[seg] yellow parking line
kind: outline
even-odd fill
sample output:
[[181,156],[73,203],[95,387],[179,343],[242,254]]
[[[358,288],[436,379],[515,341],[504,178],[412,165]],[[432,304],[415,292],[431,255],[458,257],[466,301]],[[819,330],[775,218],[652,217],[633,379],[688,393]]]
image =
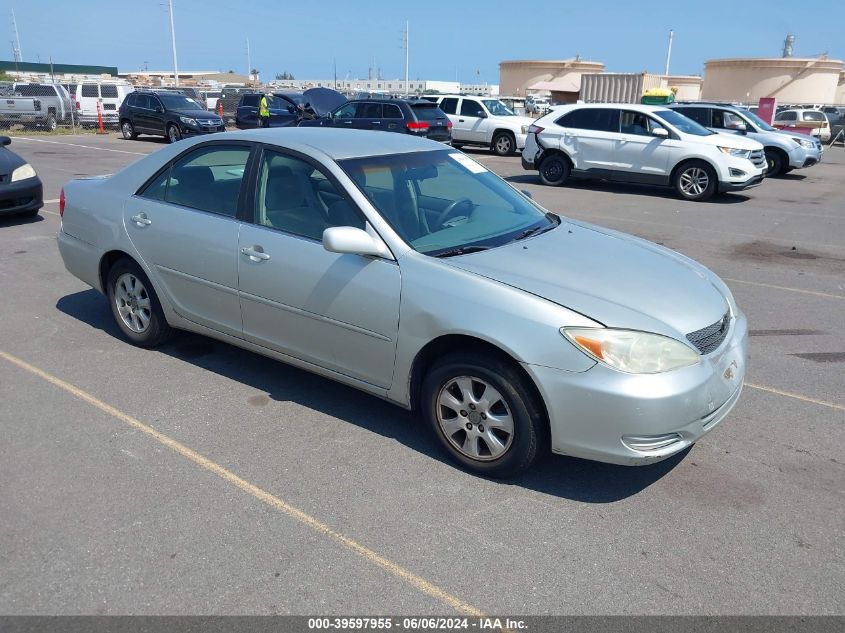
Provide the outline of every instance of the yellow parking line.
[[839,410],[845,411],[845,406],[830,402],[809,397],[794,393],[781,390],[771,387],[745,382],[745,386],[751,388],[791,398]]
[[734,279],[722,277],[723,281],[744,284],[793,292],[837,299],[845,299],[845,296],[817,291],[787,287],[765,283]]
[[175,452],[237,487],[244,492],[291,517],[310,528],[328,537],[359,555],[374,566],[379,567],[423,593],[466,615],[478,617],[484,615],[475,607],[363,545],[333,529],[323,522],[249,482],[177,441],[73,385],[10,354],[0,350],[0,357],[12,364],[75,396],[107,414],[146,434]]

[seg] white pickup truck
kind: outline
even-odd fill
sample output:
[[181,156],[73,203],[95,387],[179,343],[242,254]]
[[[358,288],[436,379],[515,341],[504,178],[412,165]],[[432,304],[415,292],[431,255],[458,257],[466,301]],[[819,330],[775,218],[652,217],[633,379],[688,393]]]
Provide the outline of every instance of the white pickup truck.
[[454,146],[471,145],[486,146],[500,156],[511,155],[524,148],[528,129],[533,122],[533,118],[516,115],[497,98],[454,95],[442,95],[437,97],[437,102],[440,108],[452,122],[452,137]]

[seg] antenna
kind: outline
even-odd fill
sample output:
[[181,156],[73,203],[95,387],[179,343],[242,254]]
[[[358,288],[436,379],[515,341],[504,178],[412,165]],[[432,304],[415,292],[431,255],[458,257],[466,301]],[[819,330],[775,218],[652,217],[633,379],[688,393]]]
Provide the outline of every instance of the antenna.
[[22,56],[19,34],[14,9],[11,10],[13,26],[15,37],[16,46],[13,47],[13,52],[15,56],[15,62],[23,61]]
[[252,81],[252,70],[251,59],[250,42],[248,36],[246,39],[246,47],[248,67],[247,70],[247,77]]

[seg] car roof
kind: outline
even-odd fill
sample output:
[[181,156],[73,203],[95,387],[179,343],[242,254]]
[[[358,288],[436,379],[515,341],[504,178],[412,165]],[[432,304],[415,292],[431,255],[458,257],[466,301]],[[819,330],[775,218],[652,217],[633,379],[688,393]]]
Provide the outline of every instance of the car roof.
[[651,105],[628,103],[582,103],[578,104],[569,104],[553,107],[551,112],[560,112],[585,108],[612,109],[625,109],[646,112],[654,112],[667,109],[667,105]]
[[438,142],[405,134],[395,134],[378,131],[339,129],[320,127],[285,127],[279,128],[259,129],[227,132],[217,140],[245,140],[273,144],[292,149],[306,150],[311,148],[323,153],[334,160],[432,150],[445,150],[449,147]]

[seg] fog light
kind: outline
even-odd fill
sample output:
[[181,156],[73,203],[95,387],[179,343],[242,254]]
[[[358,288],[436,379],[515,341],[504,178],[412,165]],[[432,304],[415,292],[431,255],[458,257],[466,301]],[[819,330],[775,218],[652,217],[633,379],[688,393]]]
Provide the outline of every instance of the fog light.
[[623,436],[622,440],[625,445],[632,450],[643,452],[651,452],[661,450],[681,441],[682,439],[678,433],[669,433],[669,434],[646,436]]
[[740,169],[734,168],[729,168],[729,172],[731,177],[741,177],[746,176],[746,172]]

